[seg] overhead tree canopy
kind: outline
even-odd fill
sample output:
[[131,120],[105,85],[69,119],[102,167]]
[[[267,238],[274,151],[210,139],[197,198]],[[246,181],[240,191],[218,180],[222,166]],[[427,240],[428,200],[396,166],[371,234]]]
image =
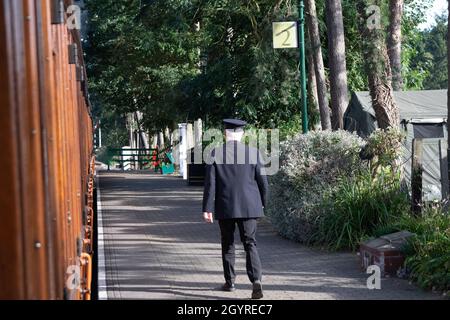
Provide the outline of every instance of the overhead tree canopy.
[[[206,0],[101,0],[86,0],[90,23],[90,30],[86,44],[86,57],[91,97],[95,110],[95,116],[101,119],[104,126],[116,136],[111,143],[126,140],[126,133],[120,130],[125,124],[124,118],[128,112],[143,111],[143,125],[147,131],[156,132],[166,127],[173,128],[180,122],[202,118],[208,126],[214,126],[224,117],[240,117],[259,127],[278,128],[293,132],[301,129],[300,98],[298,66],[299,56],[298,50],[273,50],[272,45],[272,21],[283,20],[298,20],[297,0],[257,0],[249,1],[227,0],[220,1]],[[423,37],[442,39],[442,31],[419,31],[416,26],[424,19],[417,12],[430,5],[430,0],[413,1],[405,0],[405,9],[402,22],[402,73],[405,90],[443,85],[445,68],[434,70],[431,63],[422,63],[420,59],[432,55],[425,61],[442,60],[441,44],[434,47],[423,46]],[[368,86],[356,8],[353,0],[342,0],[349,91],[366,90]],[[325,20],[325,0],[316,0],[318,22],[326,77],[329,73],[328,42]],[[310,126],[318,124],[319,114],[310,103]],[[383,16],[388,18],[388,8],[383,8]]]

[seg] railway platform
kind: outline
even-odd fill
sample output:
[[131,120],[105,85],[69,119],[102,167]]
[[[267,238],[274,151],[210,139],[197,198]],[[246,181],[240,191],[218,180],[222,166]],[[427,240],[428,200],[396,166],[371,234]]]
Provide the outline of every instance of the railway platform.
[[[231,293],[219,291],[223,281],[219,230],[217,222],[212,225],[204,223],[201,214],[202,188],[189,186],[180,178],[146,173],[100,172],[99,177],[99,278],[99,295],[101,299],[250,299],[251,287],[245,272],[245,254],[236,234],[237,245],[236,266],[238,276],[236,280],[237,291]],[[382,278],[380,290],[368,290],[366,283],[368,275],[359,268],[358,256],[351,253],[331,253],[310,248],[282,238],[274,231],[269,222],[264,220],[259,224],[258,247],[262,261],[265,299],[297,300],[308,299],[382,299],[393,300],[416,299],[440,299],[439,295],[424,291],[404,280],[396,278]]]

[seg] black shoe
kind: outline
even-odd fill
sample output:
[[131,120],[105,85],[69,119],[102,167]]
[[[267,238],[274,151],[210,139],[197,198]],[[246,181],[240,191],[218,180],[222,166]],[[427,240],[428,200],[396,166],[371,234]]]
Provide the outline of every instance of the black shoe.
[[233,284],[225,283],[222,287],[222,291],[233,292],[236,290],[235,285]]
[[253,290],[251,299],[259,299],[263,298],[263,293],[261,281],[258,280],[253,283]]

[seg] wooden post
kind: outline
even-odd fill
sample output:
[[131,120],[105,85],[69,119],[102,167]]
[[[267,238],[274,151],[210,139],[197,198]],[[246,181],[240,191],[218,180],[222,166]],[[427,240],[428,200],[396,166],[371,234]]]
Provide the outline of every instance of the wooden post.
[[440,138],[439,143],[439,157],[440,161],[441,183],[441,190],[442,200],[444,201],[448,198],[449,194],[449,187],[448,166],[448,161],[447,144],[446,140]]
[[422,182],[423,166],[422,162],[423,158],[423,140],[414,138],[412,142],[412,164],[411,177],[412,199],[412,209],[415,214],[421,214],[422,204]]

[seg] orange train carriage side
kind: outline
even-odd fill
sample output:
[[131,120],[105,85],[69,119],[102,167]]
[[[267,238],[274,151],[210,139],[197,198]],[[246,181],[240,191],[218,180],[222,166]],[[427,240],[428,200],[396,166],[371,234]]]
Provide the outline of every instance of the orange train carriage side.
[[79,32],[70,28],[66,11],[73,1],[43,0],[0,0],[0,239],[0,299],[91,299],[94,216],[94,179],[95,161],[93,155],[93,129],[87,90],[86,77]]

